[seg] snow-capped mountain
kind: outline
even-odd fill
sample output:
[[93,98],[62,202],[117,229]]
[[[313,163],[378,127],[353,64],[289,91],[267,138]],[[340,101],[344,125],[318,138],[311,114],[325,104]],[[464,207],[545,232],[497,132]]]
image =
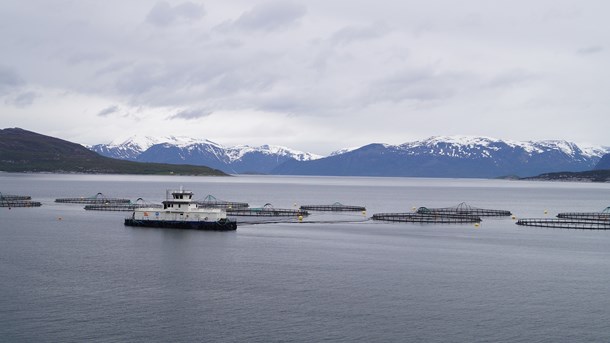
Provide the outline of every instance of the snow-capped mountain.
[[206,140],[198,140],[193,138],[187,137],[166,136],[162,137],[138,136],[132,136],[123,140],[115,140],[107,144],[99,144],[88,147],[89,149],[94,151],[101,155],[119,159],[136,160],[139,155],[154,145],[164,143],[170,144],[176,146],[183,147],[198,143],[207,143],[216,144]]
[[89,148],[105,156],[146,162],[203,165],[231,173],[264,173],[298,175],[406,176],[441,177],[497,177],[510,175],[529,176],[558,171],[581,171],[593,169],[604,154],[610,153],[610,147],[582,146],[562,140],[530,141],[523,142],[476,136],[437,136],[398,145],[380,144],[371,144],[357,148],[340,149],[325,157],[277,146],[265,145],[257,147],[242,145],[227,147],[208,140],[169,136],[160,138],[134,137],[118,143],[100,144]]
[[322,156],[295,150],[280,146],[264,145],[257,147],[253,147],[246,145],[240,145],[232,147],[226,147],[222,145],[208,140],[169,136],[156,138],[141,136],[133,136],[126,140],[91,146],[90,149],[102,155],[114,158],[146,162],[203,165],[230,173],[267,173],[279,165],[289,160],[304,161],[321,158]]
[[273,174],[382,176],[464,177],[496,177],[512,175],[529,176],[556,171],[581,171],[593,169],[604,153],[610,152],[609,147],[591,147],[581,148],[573,143],[560,140],[518,142],[487,137],[461,136],[437,136],[422,140],[405,143],[400,145],[372,144],[317,160],[304,162],[290,161],[272,170]]

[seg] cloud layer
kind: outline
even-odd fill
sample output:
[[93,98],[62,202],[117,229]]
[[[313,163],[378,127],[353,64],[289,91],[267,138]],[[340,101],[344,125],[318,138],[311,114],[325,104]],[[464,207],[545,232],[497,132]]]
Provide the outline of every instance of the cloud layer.
[[[191,135],[228,144],[279,144],[323,154],[340,148],[381,141],[394,144],[434,135],[463,134],[492,136],[516,140],[553,138],[608,145],[606,128],[610,126],[610,101],[605,93],[610,79],[605,33],[609,26],[605,17],[610,5],[603,1],[514,1],[509,4],[472,0],[460,4],[447,0],[429,2],[385,0],[379,3],[352,1],[191,1],[69,2],[55,0],[0,3],[0,36],[4,45],[0,73],[0,103],[4,126],[19,126],[91,145],[134,133],[150,135]],[[56,121],[40,120],[51,115]],[[137,132],[123,132],[126,126]]]

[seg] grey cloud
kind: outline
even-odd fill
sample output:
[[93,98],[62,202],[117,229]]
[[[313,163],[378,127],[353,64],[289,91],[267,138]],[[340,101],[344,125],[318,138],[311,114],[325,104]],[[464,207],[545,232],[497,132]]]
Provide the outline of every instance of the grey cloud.
[[267,61],[274,59],[267,54],[260,56],[249,56],[242,58],[241,55],[227,54],[217,51],[194,61],[168,61],[168,63],[142,63],[131,67],[121,72],[115,83],[117,93],[128,98],[132,104],[146,104],[154,106],[182,106],[186,104],[199,104],[205,102],[209,108],[216,108],[226,102],[232,104],[228,107],[238,107],[243,98],[269,90],[279,78],[275,70],[270,70],[266,67],[259,68]]
[[156,88],[161,88],[165,89],[174,87],[177,80],[181,78],[181,72],[177,70],[170,70],[168,66],[156,63],[152,64],[143,64],[137,65],[124,73],[117,81],[116,86],[120,93],[135,96],[142,95],[152,91]]
[[12,90],[21,86],[25,83],[24,82],[17,72],[11,69],[6,67],[0,66],[0,95],[8,93]]
[[330,40],[333,45],[337,45],[348,44],[356,41],[369,40],[378,38],[382,36],[388,32],[387,28],[381,24],[376,24],[368,26],[348,26],[341,29],[337,31],[331,36]]
[[192,3],[194,2],[185,2],[172,7],[167,1],[161,1],[156,3],[154,7],[149,12],[146,18],[147,22],[155,26],[163,27],[168,26],[180,21],[193,21],[201,19],[204,16],[205,12],[203,5]]
[[209,110],[203,109],[187,109],[185,110],[179,111],[179,112],[169,117],[168,119],[179,119],[190,120],[205,117],[210,115],[214,112]]
[[242,14],[230,27],[242,30],[252,30],[271,31],[289,26],[293,24],[306,14],[307,10],[304,5],[288,1],[274,1],[261,4]]
[[11,103],[16,106],[19,107],[26,107],[32,105],[35,99],[40,96],[35,92],[30,91],[19,94],[15,97]]
[[581,48],[577,50],[577,53],[583,55],[588,55],[600,53],[604,51],[604,47],[596,45],[595,45],[593,46],[592,46]]
[[469,82],[469,76],[465,75],[436,73],[428,70],[417,70],[415,71],[407,71],[382,79],[372,83],[361,96],[361,103],[366,106],[374,103],[383,102],[399,103],[407,100],[422,101],[431,101],[445,99],[454,96],[457,92],[459,87],[462,87]]
[[68,57],[67,62],[70,64],[78,64],[92,62],[97,62],[106,60],[110,56],[106,53],[94,51],[90,51],[88,52],[82,52],[76,53]]
[[97,115],[98,116],[102,117],[106,117],[111,114],[114,113],[116,113],[119,109],[120,108],[116,105],[112,105],[114,106],[110,106],[100,111]]
[[539,75],[529,72],[522,70],[512,70],[496,75],[483,84],[483,88],[500,88],[511,87],[517,85],[526,83],[531,81],[539,77]]
[[132,62],[118,61],[120,62],[112,62],[103,67],[96,70],[94,74],[94,75],[99,76],[110,74],[117,72],[123,71],[124,70],[133,64]]

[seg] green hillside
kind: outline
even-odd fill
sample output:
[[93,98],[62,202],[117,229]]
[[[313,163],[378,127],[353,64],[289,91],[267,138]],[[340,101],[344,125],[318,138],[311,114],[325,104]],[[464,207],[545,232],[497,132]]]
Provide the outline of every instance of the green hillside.
[[11,172],[42,172],[65,173],[133,174],[180,175],[227,175],[221,171],[203,166],[181,165],[153,163],[143,163],[113,159],[101,156],[78,144],[17,128],[0,129],[0,171]]

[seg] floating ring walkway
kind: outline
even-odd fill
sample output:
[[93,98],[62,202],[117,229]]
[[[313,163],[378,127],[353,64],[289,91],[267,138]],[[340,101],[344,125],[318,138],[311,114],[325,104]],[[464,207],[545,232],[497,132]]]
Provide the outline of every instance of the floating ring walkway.
[[111,203],[93,204],[85,205],[84,208],[85,210],[106,211],[133,211],[139,208],[163,208],[162,204],[156,204],[146,203],[142,198],[138,198],[135,203]]
[[243,202],[236,202],[220,200],[212,195],[208,195],[201,201],[194,202],[201,207],[216,208],[229,209],[248,208],[250,204]]
[[278,209],[274,208],[271,204],[267,203],[261,208],[229,208],[226,210],[227,216],[244,216],[267,217],[290,217],[307,216],[309,213],[306,211],[301,210],[285,209]]
[[15,207],[38,207],[42,206],[41,202],[31,200],[31,196],[25,195],[12,195],[4,194],[0,193],[0,207],[6,207],[10,208]]
[[610,229],[610,221],[606,220],[588,220],[584,219],[546,218],[534,218],[532,219],[519,219],[516,223],[517,225],[539,227],[552,228],[575,229],[602,230],[606,230]]
[[55,199],[55,202],[60,203],[90,204],[119,203],[130,203],[130,199],[110,198],[105,197],[101,192],[95,195],[90,197],[70,198],[61,198]]
[[366,208],[364,206],[344,205],[338,202],[333,203],[335,204],[327,205],[304,205],[300,206],[300,210],[313,211],[321,211],[342,212],[357,212],[366,211]]
[[434,214],[443,215],[447,214],[464,215],[487,216],[485,217],[498,216],[510,216],[513,214],[509,211],[505,210],[501,210],[487,209],[479,208],[468,205],[464,202],[463,202],[454,207],[438,208],[434,208],[420,207],[417,211],[417,213],[424,214]]
[[571,219],[597,220],[610,220],[610,206],[599,212],[571,212],[559,213],[556,218]]
[[374,220],[394,222],[428,223],[477,223],[481,222],[481,217],[473,215],[451,214],[435,215],[437,214],[411,213],[380,213],[378,214],[374,214],[372,218]]
[[9,201],[18,201],[31,200],[31,196],[27,195],[16,195],[4,194],[0,192],[0,200]]

